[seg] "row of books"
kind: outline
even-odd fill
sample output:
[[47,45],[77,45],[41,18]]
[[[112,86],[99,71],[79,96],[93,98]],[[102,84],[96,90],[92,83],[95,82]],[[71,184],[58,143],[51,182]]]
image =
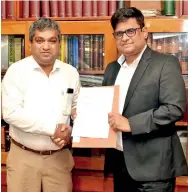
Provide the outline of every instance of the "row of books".
[[[125,1],[123,0],[71,0],[53,1],[45,0],[38,1],[40,0],[31,1],[33,0],[21,0],[23,1],[19,1],[20,17],[21,18],[28,18],[49,17],[62,17],[60,18],[69,17],[78,17],[105,16],[112,15],[118,7],[119,8],[124,7],[125,5]],[[1,18],[4,19],[10,18],[14,18],[14,7],[13,1],[9,1],[2,0],[1,2],[2,6],[1,11]]]
[[61,61],[65,62],[70,64],[76,68],[82,71],[93,70],[103,70],[104,56],[104,35],[62,35],[61,50]]
[[177,56],[180,62],[182,69],[183,73],[184,71],[188,71],[188,33],[150,33],[150,34],[147,41],[148,46],[154,50],[155,50],[162,53],[171,54]]
[[15,62],[20,60],[24,58],[24,52],[25,54],[24,47],[24,38],[23,36],[15,35],[1,35],[1,56],[2,54],[1,61],[1,69],[5,69],[4,70],[8,69],[9,66]]
[[180,4],[180,6],[176,7],[177,4],[176,3],[177,0],[165,0],[163,1],[164,5],[164,9],[163,11],[164,15],[169,16],[175,16],[176,14],[176,9],[181,9],[179,10],[182,15],[188,15],[188,2],[187,0],[183,0],[179,2]]

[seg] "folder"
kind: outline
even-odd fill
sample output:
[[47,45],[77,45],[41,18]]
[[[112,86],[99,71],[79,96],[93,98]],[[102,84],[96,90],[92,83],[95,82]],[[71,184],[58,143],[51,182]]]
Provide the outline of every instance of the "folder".
[[[114,148],[122,151],[123,150],[122,143],[122,139],[121,132],[117,132],[113,130],[113,129],[109,127],[109,131],[108,138],[96,138],[80,137],[77,141],[77,139],[73,137],[72,146],[74,148]],[[114,89],[113,102],[112,108],[112,112],[119,112],[119,85],[116,85],[112,86],[104,86],[101,88],[112,88]]]

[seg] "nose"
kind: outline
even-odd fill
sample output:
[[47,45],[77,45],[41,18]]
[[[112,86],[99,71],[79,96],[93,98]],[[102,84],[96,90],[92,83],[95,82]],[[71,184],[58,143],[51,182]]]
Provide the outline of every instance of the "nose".
[[43,44],[43,48],[44,50],[48,50],[50,47],[48,42],[46,40]]
[[122,40],[125,41],[129,39],[129,38],[126,33],[123,33]]

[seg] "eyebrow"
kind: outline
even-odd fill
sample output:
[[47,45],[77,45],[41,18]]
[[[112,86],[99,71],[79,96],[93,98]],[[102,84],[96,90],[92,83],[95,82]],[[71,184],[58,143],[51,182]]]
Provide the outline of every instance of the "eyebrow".
[[[57,40],[59,38],[55,37],[52,37],[48,38],[48,40],[53,40],[51,39]],[[38,36],[39,37],[35,37],[35,39],[44,39],[44,37]]]

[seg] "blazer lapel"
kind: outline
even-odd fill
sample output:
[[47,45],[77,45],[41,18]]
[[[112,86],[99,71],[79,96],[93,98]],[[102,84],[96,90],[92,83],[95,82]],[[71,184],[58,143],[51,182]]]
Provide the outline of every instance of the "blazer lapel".
[[125,101],[123,112],[124,114],[126,107],[127,107],[130,100],[139,82],[147,67],[149,63],[149,61],[151,57],[152,50],[148,47],[147,47],[143,54],[135,72],[130,83],[127,94]]

